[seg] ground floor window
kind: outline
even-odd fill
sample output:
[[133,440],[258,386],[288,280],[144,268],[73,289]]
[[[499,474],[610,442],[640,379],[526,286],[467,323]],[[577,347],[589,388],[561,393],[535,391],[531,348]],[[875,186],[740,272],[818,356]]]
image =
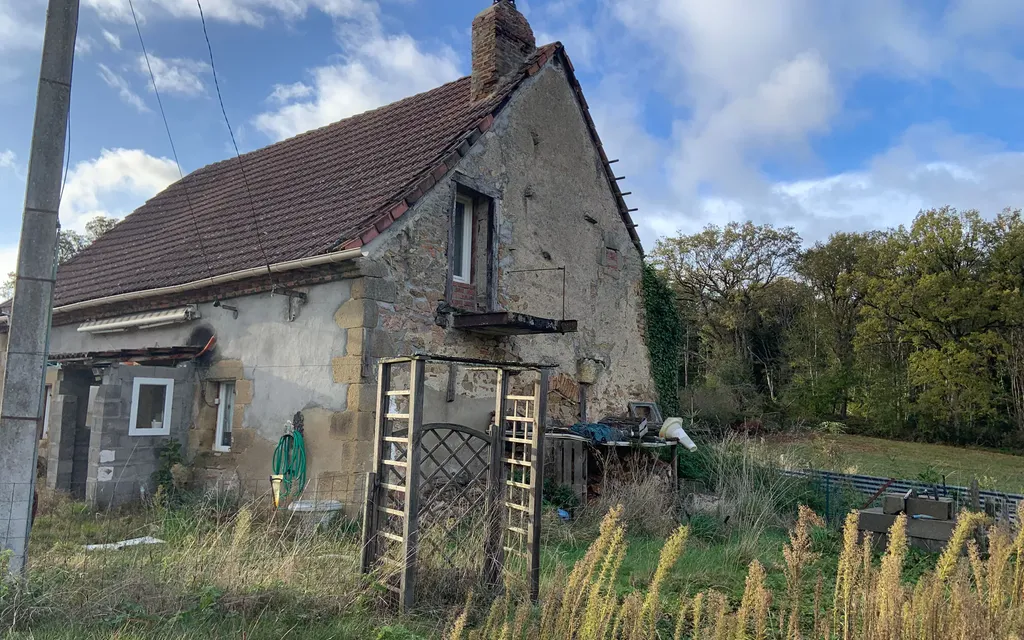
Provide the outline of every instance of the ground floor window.
[[235,382],[220,382],[217,401],[218,407],[217,426],[215,436],[214,451],[229,452],[231,448],[232,429],[235,399]]
[[134,379],[129,429],[129,435],[142,436],[150,436],[169,435],[170,429],[174,379],[138,377]]

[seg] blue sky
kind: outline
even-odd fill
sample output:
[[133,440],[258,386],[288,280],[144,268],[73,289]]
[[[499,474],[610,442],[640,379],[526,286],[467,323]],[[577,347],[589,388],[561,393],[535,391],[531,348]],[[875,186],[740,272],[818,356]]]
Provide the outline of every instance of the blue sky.
[[[645,246],[665,234],[743,219],[794,226],[809,243],[838,230],[881,228],[908,222],[919,209],[948,204],[992,214],[1024,203],[1024,3],[1017,0],[757,0],[518,0],[540,43],[560,39],[573,59],[610,157],[618,157]],[[243,152],[440,84],[469,72],[469,23],[490,0],[205,0],[204,5],[227,110]],[[61,213],[64,226],[80,230],[94,214],[122,217],[178,177],[126,0],[83,0],[72,99],[70,170]],[[194,0],[134,0],[183,171],[187,172],[232,153],[213,87],[210,64]],[[0,0],[0,215],[0,273],[10,270],[15,262],[46,0]]]

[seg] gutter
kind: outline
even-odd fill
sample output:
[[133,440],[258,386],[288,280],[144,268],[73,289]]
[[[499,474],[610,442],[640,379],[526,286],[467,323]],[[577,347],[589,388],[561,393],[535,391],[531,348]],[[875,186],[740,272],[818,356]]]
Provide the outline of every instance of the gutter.
[[[61,313],[124,302],[192,291],[220,284],[237,281],[272,273],[278,273],[350,260],[364,256],[365,252],[358,248],[335,252],[323,255],[283,262],[242,270],[181,284],[121,294],[88,300],[55,307],[53,313]],[[0,324],[9,324],[8,318],[0,315]]]

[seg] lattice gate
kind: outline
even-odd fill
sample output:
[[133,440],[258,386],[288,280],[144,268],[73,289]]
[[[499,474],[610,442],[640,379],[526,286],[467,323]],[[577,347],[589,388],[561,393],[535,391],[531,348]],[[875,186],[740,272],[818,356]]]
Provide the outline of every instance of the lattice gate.
[[[540,514],[548,367],[428,356],[382,360],[379,370],[375,452],[372,469],[368,475],[363,527],[362,572],[377,571],[382,584],[395,595],[401,609],[414,605],[418,588],[437,596],[460,599],[460,587],[470,582],[498,587],[520,581],[535,600],[539,589]],[[496,371],[495,416],[488,433],[449,423],[423,423],[424,370],[427,363],[440,361]],[[532,395],[509,395],[510,377],[530,369],[539,373]]]

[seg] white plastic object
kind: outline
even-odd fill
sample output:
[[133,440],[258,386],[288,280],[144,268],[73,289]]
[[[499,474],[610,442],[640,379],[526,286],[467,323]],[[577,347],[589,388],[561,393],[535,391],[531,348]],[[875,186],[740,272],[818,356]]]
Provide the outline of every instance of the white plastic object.
[[692,452],[696,450],[697,446],[687,434],[683,428],[683,422],[682,418],[676,417],[670,417],[665,419],[659,434],[660,437],[666,440],[676,440],[688,450]]

